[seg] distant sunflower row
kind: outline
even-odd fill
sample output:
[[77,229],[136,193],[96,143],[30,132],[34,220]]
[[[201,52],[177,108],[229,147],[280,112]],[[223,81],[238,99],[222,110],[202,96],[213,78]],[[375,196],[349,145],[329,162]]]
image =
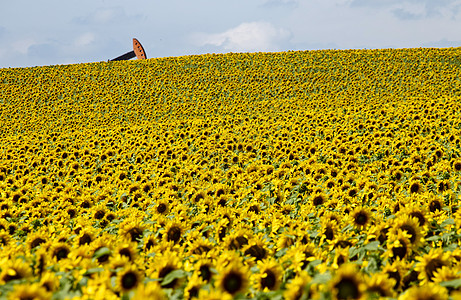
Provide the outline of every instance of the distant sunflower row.
[[386,297],[408,299],[457,299],[461,297],[461,213],[459,206],[461,187],[461,112],[460,49],[395,49],[206,55],[131,61],[0,70],[0,296],[12,299],[250,299],[362,299]]

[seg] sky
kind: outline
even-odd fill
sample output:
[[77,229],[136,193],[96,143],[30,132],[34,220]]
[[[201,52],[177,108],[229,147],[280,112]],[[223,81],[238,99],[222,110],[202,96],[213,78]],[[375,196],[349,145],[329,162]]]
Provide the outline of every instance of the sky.
[[38,1],[22,0],[9,1],[1,0],[0,11],[0,68],[69,64],[106,61],[132,50],[132,38],[137,38],[143,46],[148,58],[234,52],[273,52],[295,50],[404,48],[431,47],[461,47],[461,0],[161,0],[122,1],[118,0],[42,0]]

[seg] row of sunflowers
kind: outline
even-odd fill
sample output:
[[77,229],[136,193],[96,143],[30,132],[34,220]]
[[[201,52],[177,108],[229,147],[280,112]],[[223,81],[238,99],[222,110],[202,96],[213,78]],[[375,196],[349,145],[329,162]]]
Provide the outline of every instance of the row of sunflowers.
[[13,69],[0,69],[0,297],[11,299],[222,299],[461,299],[461,211],[459,207],[461,188],[461,49],[419,49],[289,51],[278,53],[233,53]]

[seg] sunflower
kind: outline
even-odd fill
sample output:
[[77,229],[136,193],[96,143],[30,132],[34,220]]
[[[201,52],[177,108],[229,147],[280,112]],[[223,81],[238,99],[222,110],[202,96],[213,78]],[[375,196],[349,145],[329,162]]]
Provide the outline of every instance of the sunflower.
[[410,255],[411,251],[411,247],[410,236],[406,231],[400,229],[395,233],[390,233],[389,231],[387,246],[388,250],[387,255],[392,261],[397,259],[402,260]]
[[351,213],[352,220],[352,224],[353,224],[355,228],[362,230],[366,228],[371,222],[371,214],[370,212],[367,208],[363,207],[356,207]]
[[201,277],[196,274],[198,273],[194,273],[189,279],[187,284],[184,289],[184,299],[190,299],[197,298],[201,289],[206,283]]
[[116,280],[116,289],[120,291],[125,293],[134,289],[143,281],[143,277],[142,274],[135,265],[131,265],[125,266],[122,270],[118,272]]
[[371,296],[377,296],[382,298],[384,297],[388,298],[391,297],[395,297],[396,293],[394,289],[396,285],[396,279],[389,277],[388,274],[382,273],[376,273],[371,275],[371,277],[366,279],[367,293]]
[[194,268],[195,272],[205,283],[210,282],[213,277],[215,273],[214,268],[214,264],[211,260],[207,259],[200,259],[195,263]]
[[459,172],[461,171],[461,160],[459,159],[455,160],[452,163],[452,167],[454,171]]
[[325,194],[321,193],[317,193],[312,196],[311,197],[312,204],[315,206],[319,206],[324,204],[327,200],[327,198]]
[[146,254],[154,250],[154,246],[157,245],[158,242],[156,237],[152,234],[151,234],[149,235],[148,235],[143,238],[143,242],[142,249],[145,254]]
[[10,234],[4,231],[0,231],[0,249],[8,247],[10,245],[12,238],[11,240]]
[[129,217],[127,218],[120,224],[119,229],[119,234],[124,237],[133,242],[138,242],[138,240],[142,239],[145,227],[140,220],[133,216],[134,217]]
[[333,299],[360,299],[365,297],[366,285],[363,280],[362,276],[358,271],[356,265],[348,263],[346,263],[339,268],[334,277],[329,284]]
[[252,237],[252,232],[249,230],[245,228],[239,228],[224,238],[224,246],[226,249],[233,250],[241,249],[245,246],[248,245],[249,239],[253,238]]
[[[176,270],[180,270],[182,266],[181,261],[179,257],[176,252],[172,252],[171,250],[167,249],[161,253],[158,253],[154,258],[152,265],[146,273],[151,274],[149,277],[159,279],[161,283],[167,275]],[[172,281],[166,284],[162,284],[162,288],[173,288],[173,289],[177,287],[181,284],[182,280],[177,278]]]
[[27,300],[31,299],[38,300],[46,300],[51,298],[51,293],[44,287],[39,283],[27,283],[25,284],[15,285],[13,291],[8,294],[8,300]]
[[133,297],[133,299],[145,299],[166,300],[167,298],[162,288],[158,282],[154,281],[149,281],[144,284],[143,283],[139,283]]
[[253,238],[249,239],[248,244],[246,245],[242,248],[244,255],[249,256],[251,256],[256,261],[262,260],[270,255],[270,251],[268,247],[268,243],[260,236],[254,236]]
[[128,258],[128,260],[132,262],[136,260],[138,254],[137,249],[137,244],[133,242],[129,242],[127,243],[121,243],[116,246],[114,250],[114,253]]
[[293,245],[295,244],[298,232],[297,231],[290,228],[289,228],[279,235],[277,239],[276,246],[276,252],[285,248],[289,248]]
[[423,191],[423,187],[421,183],[417,180],[412,180],[409,184],[409,193],[412,194],[417,194],[422,192]]
[[28,263],[27,263],[20,259],[16,259],[14,260],[8,260],[5,265],[4,264],[1,268],[2,270],[0,274],[0,283],[8,283],[9,281],[21,279],[25,279],[32,275],[32,271]]
[[258,270],[259,268],[259,273],[255,274],[254,278],[255,286],[260,290],[278,290],[282,282],[282,278],[283,270],[279,263],[273,258],[269,258],[267,259],[261,260],[257,262]]
[[247,287],[250,275],[248,267],[244,265],[235,259],[231,261],[225,267],[221,267],[218,271],[219,272],[216,281],[217,286],[224,292],[233,295],[244,292]]
[[286,288],[283,294],[284,299],[291,300],[304,299],[308,299],[311,297],[309,283],[313,279],[305,272],[301,272],[294,278],[286,284]]
[[[192,238],[192,236],[189,236],[188,240],[188,247],[190,250],[191,254],[194,254],[200,256],[207,256],[208,252],[212,250],[214,248],[214,244],[210,241],[207,239],[198,237],[196,238]],[[201,233],[197,233],[197,235],[199,234]]]
[[41,275],[40,280],[40,285],[46,289],[46,291],[51,292],[55,292],[59,287],[59,279],[55,273],[54,272],[46,271]]
[[425,255],[416,257],[417,262],[415,269],[419,274],[418,279],[420,279],[422,283],[432,282],[434,278],[435,273],[441,268],[445,266],[446,267],[451,267],[452,264],[450,260],[451,257],[450,252],[446,252],[441,248],[431,248],[429,252]]
[[159,214],[164,215],[168,215],[170,210],[170,205],[169,201],[164,199],[160,199],[155,206],[155,211]]
[[35,232],[27,236],[26,242],[27,248],[31,251],[33,250],[42,244],[46,244],[47,240],[48,234],[42,230]]
[[163,235],[163,239],[167,242],[172,242],[173,244],[177,244],[182,242],[182,236],[185,230],[183,224],[175,221],[170,221],[166,224],[165,229],[165,231]]
[[461,273],[459,267],[459,266],[454,267],[452,266],[443,266],[439,268],[433,273],[432,281],[439,284],[442,282],[455,280],[459,280],[461,277]]
[[404,300],[444,300],[448,299],[448,292],[446,288],[434,283],[430,283],[420,286],[415,286],[411,287],[400,296],[399,299]]
[[424,228],[420,226],[418,219],[407,214],[402,212],[403,213],[398,213],[395,219],[393,219],[392,226],[389,231],[390,234],[396,235],[399,230],[406,232],[408,234],[408,238],[410,243],[410,247],[415,250],[417,249],[425,242],[424,237]]
[[53,243],[51,244],[50,249],[51,257],[55,259],[58,261],[67,258],[71,250],[71,248],[67,243],[63,242],[56,242],[58,243]]

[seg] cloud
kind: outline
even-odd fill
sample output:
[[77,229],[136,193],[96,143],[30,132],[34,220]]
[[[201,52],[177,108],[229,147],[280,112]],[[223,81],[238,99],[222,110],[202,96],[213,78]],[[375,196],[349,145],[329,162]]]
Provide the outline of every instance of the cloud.
[[87,32],[77,37],[74,42],[74,45],[78,47],[83,47],[88,45],[95,41],[96,37],[94,33],[90,32]]
[[74,18],[72,22],[83,25],[98,25],[125,22],[131,19],[135,19],[137,17],[127,15],[125,9],[121,7],[108,7],[104,8],[100,8],[87,15]]
[[356,8],[357,7],[361,7],[379,10],[386,10],[392,13],[397,18],[403,20],[416,20],[426,18],[455,18],[458,14],[461,8],[461,1],[457,0],[382,0],[353,0],[348,3],[350,7]]
[[235,27],[221,33],[214,34],[200,33],[195,34],[191,37],[198,46],[205,46],[210,45],[220,47],[227,51],[236,52],[255,52],[277,51],[287,42],[291,35],[291,33],[287,30],[279,28],[275,28],[272,24],[265,22],[252,22],[248,23],[243,23]]
[[423,47],[431,47],[442,48],[457,47],[461,47],[461,41],[452,41],[445,39],[441,39],[443,40],[427,42],[422,44]]
[[278,7],[282,6],[291,7],[297,7],[299,4],[299,0],[264,0],[263,4],[261,5],[264,7]]

